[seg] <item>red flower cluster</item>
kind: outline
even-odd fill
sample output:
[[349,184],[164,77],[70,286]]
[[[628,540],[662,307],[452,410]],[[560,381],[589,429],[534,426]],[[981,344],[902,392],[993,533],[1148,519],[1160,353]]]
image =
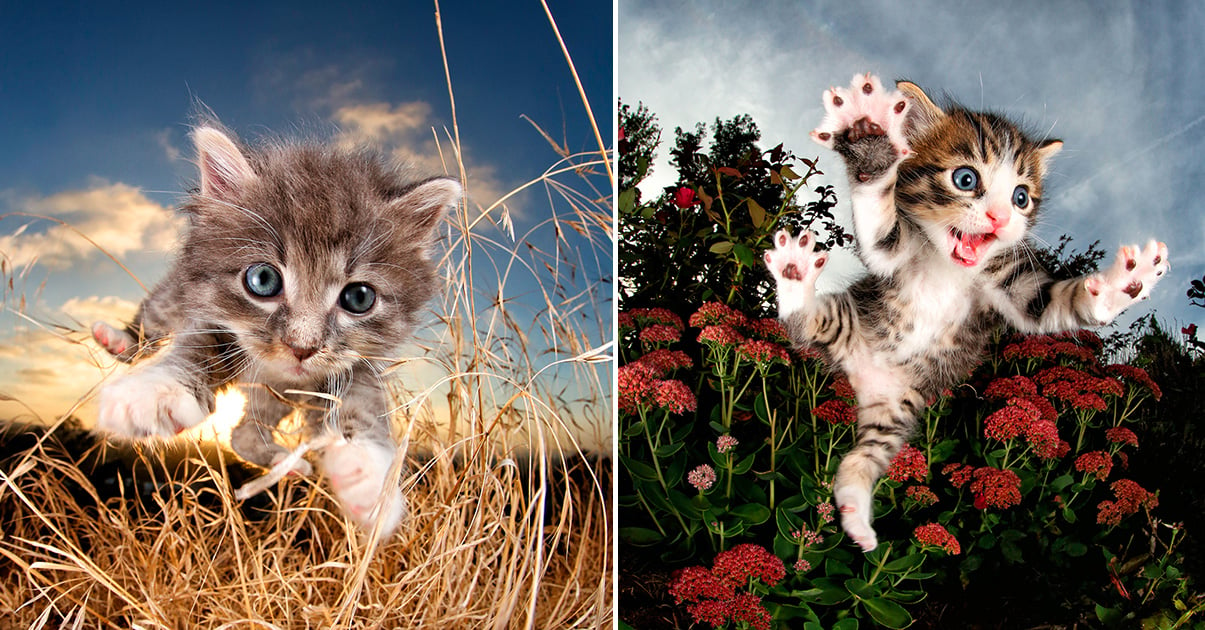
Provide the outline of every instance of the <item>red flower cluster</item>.
[[681,333],[679,329],[669,325],[659,324],[653,324],[642,329],[639,334],[639,338],[642,343],[650,345],[655,345],[665,343],[673,343],[679,341],[681,337]]
[[714,559],[712,571],[717,577],[735,584],[744,584],[750,579],[757,579],[769,586],[774,586],[786,576],[783,561],[759,545],[746,543],[738,545],[729,550],[721,552]]
[[655,374],[654,378],[659,378],[676,369],[693,367],[693,361],[685,352],[678,350],[656,349],[640,357],[635,363],[641,363],[651,368]]
[[1123,396],[1124,390],[1120,382],[1113,378],[1100,378],[1092,376],[1082,371],[1064,366],[1055,366],[1041,371],[1033,378],[1042,388],[1043,395],[1064,401],[1077,410],[1090,410],[1103,411],[1108,406],[1101,395]]
[[1111,471],[1112,465],[1112,459],[1109,454],[1103,451],[1090,451],[1082,454],[1076,458],[1074,466],[1077,471],[1093,474],[1101,481],[1105,480]]
[[653,397],[655,405],[679,416],[687,411],[695,411],[697,407],[697,400],[694,394],[685,383],[675,380],[662,380],[657,382]]
[[924,453],[907,444],[893,459],[885,473],[892,481],[901,482],[911,479],[922,482],[928,474],[928,465]]
[[1161,390],[1144,369],[1127,365],[1118,364],[1105,367],[1107,372],[1139,386],[1146,388],[1153,396],[1157,400],[1161,398],[1162,394]]
[[1136,434],[1130,429],[1123,427],[1113,427],[1106,430],[1105,434],[1107,439],[1112,443],[1123,445],[1130,445],[1138,448],[1138,440]]
[[906,488],[905,492],[906,498],[913,501],[921,507],[928,507],[938,503],[938,498],[927,485],[914,485]]
[[737,355],[748,361],[756,363],[761,368],[773,363],[789,364],[789,356],[787,352],[782,346],[763,340],[748,340],[738,346],[736,350]]
[[942,468],[942,474],[949,476],[951,485],[956,488],[960,489],[967,483],[972,480],[974,469],[972,466],[960,463],[950,463]]
[[856,401],[856,392],[852,386],[848,378],[843,374],[836,377],[828,387],[839,397],[852,401]]
[[1004,400],[1029,396],[1036,396],[1038,392],[1037,387],[1031,379],[1026,376],[1020,375],[1016,376],[997,378],[990,383],[984,391],[984,396],[989,399],[998,400]]
[[824,537],[817,531],[812,531],[805,525],[798,530],[791,532],[791,537],[805,548],[809,548],[823,543]]
[[857,421],[856,408],[845,401],[840,399],[831,399],[812,409],[812,414],[817,418],[824,420],[833,425],[852,425]]
[[959,554],[961,551],[959,543],[942,525],[935,523],[924,524],[914,529],[914,536],[919,543],[924,546],[932,546],[940,548],[950,554]]
[[984,437],[1006,442],[1024,433],[1029,425],[1038,417],[1039,413],[1034,405],[1023,399],[1015,398],[1009,400],[1007,406],[989,415],[984,422]]
[[1121,479],[1114,482],[1110,486],[1115,496],[1115,501],[1103,501],[1098,506],[1098,523],[1113,526],[1118,525],[1123,517],[1137,512],[1139,508],[1152,509],[1158,505],[1158,500],[1156,495],[1144,489],[1135,482],[1127,479]]
[[709,302],[704,304],[688,318],[688,322],[691,327],[700,328],[718,324],[733,327],[741,327],[746,324],[747,318],[744,314],[724,304],[717,302]]
[[634,318],[630,312],[625,311],[619,313],[618,316],[617,323],[621,333],[627,330],[634,330],[636,327],[636,323]]
[[716,439],[716,448],[718,453],[723,454],[727,453],[732,450],[735,446],[739,444],[739,440],[729,434],[725,434]]
[[769,586],[774,586],[786,576],[786,568],[781,560],[760,546],[749,544],[742,544],[716,555],[712,570],[701,567],[690,567],[676,572],[668,590],[678,603],[691,602],[687,609],[697,623],[705,623],[718,627],[733,623],[744,623],[758,630],[769,630],[772,617],[755,594],[737,590],[754,578]]
[[734,347],[744,342],[745,338],[731,326],[724,324],[714,324],[705,326],[696,338],[702,344],[724,347]]
[[1066,453],[1061,450],[1057,428],[1054,423],[1046,420],[1036,420],[1028,425],[1025,432],[1026,438],[1034,454],[1043,459],[1052,459],[1060,457]]
[[666,308],[657,307],[653,308],[642,308],[632,309],[620,314],[621,322],[625,314],[631,318],[634,324],[653,325],[663,325],[670,326],[680,331],[684,329],[684,325],[680,316]]
[[970,484],[970,489],[975,497],[974,504],[976,508],[983,509],[987,507],[1004,508],[1019,504],[1021,500],[1020,491],[1020,478],[1015,472],[1005,469],[998,469],[990,467],[977,468],[972,474],[973,478]]
[[761,339],[775,343],[782,344],[789,344],[790,340],[786,330],[778,319],[774,318],[764,318],[756,320],[748,320],[746,328],[750,334]]
[[682,381],[658,379],[662,372],[657,366],[638,360],[617,369],[618,405],[620,411],[631,414],[638,413],[641,407],[658,407],[679,415],[697,409],[697,401],[692,391]]
[[1069,334],[1051,335],[1036,335],[1024,337],[1019,341],[1006,345],[1002,353],[1005,360],[1030,359],[1044,360],[1048,359],[1067,358],[1087,364],[1096,364],[1095,354],[1102,346],[1099,337],[1089,331],[1082,331],[1074,336]]

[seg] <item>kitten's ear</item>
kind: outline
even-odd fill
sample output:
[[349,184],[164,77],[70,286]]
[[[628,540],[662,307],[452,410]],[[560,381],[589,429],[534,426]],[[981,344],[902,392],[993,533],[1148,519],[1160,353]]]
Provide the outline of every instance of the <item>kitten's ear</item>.
[[403,218],[412,236],[416,236],[425,246],[434,240],[437,227],[448,209],[458,204],[463,193],[460,183],[455,179],[444,177],[437,177],[419,183],[391,202],[391,208]]
[[1043,165],[1047,165],[1052,158],[1063,149],[1063,141],[1055,139],[1049,139],[1040,143],[1037,152],[1040,159]]
[[933,102],[919,86],[909,81],[898,81],[896,87],[913,103],[908,115],[907,123],[912,130],[919,131],[928,127],[946,115],[944,111]]
[[198,160],[201,176],[201,196],[222,199],[230,198],[231,194],[243,189],[256,180],[257,176],[236,143],[222,131],[210,126],[203,126],[194,130],[192,135],[198,152]]

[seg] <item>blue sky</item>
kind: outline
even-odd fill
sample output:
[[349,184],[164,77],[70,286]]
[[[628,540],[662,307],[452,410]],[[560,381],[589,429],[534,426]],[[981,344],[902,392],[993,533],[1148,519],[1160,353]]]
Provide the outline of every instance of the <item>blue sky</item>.
[[[1152,309],[1176,331],[1187,322],[1205,321],[1205,312],[1187,304],[1188,282],[1205,274],[1205,89],[1200,79],[1205,72],[1205,3],[1161,3],[1115,0],[1101,2],[871,1],[736,2],[619,0],[618,97],[626,103],[644,102],[658,117],[670,143],[673,129],[747,113],[761,126],[764,149],[782,142],[799,156],[820,158],[825,175],[814,182],[834,185],[842,202],[839,215],[849,227],[848,189],[842,167],[832,154],[810,141],[807,134],[824,117],[819,95],[830,85],[847,85],[855,73],[871,71],[887,79],[909,78],[934,94],[947,93],[969,107],[996,110],[1023,121],[1031,128],[1066,141],[1049,176],[1037,238],[1056,244],[1059,234],[1070,233],[1078,250],[1099,239],[1109,264],[1118,245],[1156,238],[1169,244],[1172,269],[1147,302],[1133,307],[1118,320],[1123,324]],[[839,290],[863,271],[850,253],[838,253],[818,284],[821,290]],[[674,181],[665,146],[646,186],[651,193]]]
[[[215,2],[199,4],[146,3],[8,3],[0,28],[0,213],[31,212],[61,217],[104,244],[149,285],[162,275],[178,225],[169,210],[196,178],[188,135],[194,98],[211,108],[224,124],[246,139],[277,133],[371,142],[430,171],[439,167],[431,130],[451,129],[452,117],[431,2]],[[542,6],[537,2],[444,2],[441,13],[472,202],[484,205],[541,173],[559,158],[521,115],[527,115],[573,151],[597,149],[578,92]],[[18,237],[10,236],[29,220],[13,217],[0,221],[0,249],[17,264],[39,254],[23,292],[32,300],[41,281],[47,281],[31,313],[61,322],[65,313],[86,321],[127,309],[142,298],[137,284],[80,240],[37,221]],[[11,315],[0,318],[0,392],[18,395],[44,412],[41,401],[98,381],[73,358],[56,355],[54,342]],[[556,2],[549,3],[609,145],[612,132],[612,8],[610,3]],[[550,215],[548,196],[536,189],[509,204],[518,234]],[[610,243],[585,271],[588,280],[611,274]],[[545,229],[531,238],[544,246],[554,242]],[[517,295],[535,284],[521,279],[510,291]],[[572,248],[592,248],[570,235]],[[0,413],[13,414],[17,407],[0,405]]]

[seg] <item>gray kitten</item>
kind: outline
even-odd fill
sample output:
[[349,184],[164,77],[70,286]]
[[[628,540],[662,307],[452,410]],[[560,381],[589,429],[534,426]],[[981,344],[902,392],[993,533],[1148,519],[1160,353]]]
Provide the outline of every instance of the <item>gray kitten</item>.
[[[101,390],[98,428],[126,437],[170,436],[202,422],[213,409],[215,388],[237,383],[248,397],[244,417],[231,436],[232,446],[243,459],[268,468],[289,454],[272,439],[272,430],[294,408],[277,397],[287,389],[334,395],[338,403],[316,396],[288,398],[302,407],[309,432],[330,431],[343,438],[324,450],[322,464],[338,500],[357,524],[371,526],[381,505],[391,506],[381,523],[385,535],[391,533],[405,512],[401,493],[386,502],[383,490],[397,451],[390,430],[387,397],[378,376],[383,361],[411,334],[418,311],[438,288],[430,248],[446,209],[458,203],[462,187],[448,177],[411,181],[384,167],[375,155],[314,145],[278,143],[247,151],[216,125],[206,124],[193,131],[200,171],[200,191],[191,194],[180,210],[190,221],[178,256],[167,276],[147,296],[130,326],[123,331],[98,322],[92,335],[112,354],[125,361],[151,354]],[[294,469],[304,475],[312,472],[304,459]]]
[[1158,242],[1120,247],[1115,264],[1104,272],[1059,281],[1037,266],[1029,252],[1028,233],[1038,214],[1048,162],[1062,148],[1062,141],[1027,137],[1016,125],[1001,117],[952,105],[941,109],[916,84],[901,82],[890,92],[872,75],[858,75],[849,87],[824,92],[825,119],[811,137],[843,156],[850,179],[853,217],[860,258],[870,272],[843,293],[816,296],[814,284],[828,257],[816,248],[814,235],[779,232],[764,259],[776,281],[779,316],[794,341],[817,348],[848,377],[858,397],[857,445],[841,461],[833,487],[845,532],[866,551],[876,548],[877,538],[871,524],[874,485],[911,434],[920,411],[945,388],[956,384],[974,368],[994,329],[1003,323],[1025,332],[1056,332],[1108,323],[1124,309],[1147,296],[1168,267],[1167,247]]

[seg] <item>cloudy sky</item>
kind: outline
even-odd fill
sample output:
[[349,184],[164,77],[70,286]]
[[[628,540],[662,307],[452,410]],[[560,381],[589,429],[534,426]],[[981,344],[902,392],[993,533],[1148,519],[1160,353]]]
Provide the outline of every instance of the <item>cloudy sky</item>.
[[[439,136],[447,158],[452,117],[432,2],[223,2],[196,4],[136,2],[128,3],[9,3],[0,29],[0,215],[0,244],[6,280],[15,276],[0,313],[0,394],[17,398],[48,418],[62,413],[105,374],[89,358],[95,346],[72,344],[14,313],[22,310],[38,322],[66,324],[127,320],[142,297],[143,287],[94,246],[102,246],[148,287],[162,276],[180,225],[171,209],[196,179],[188,133],[195,100],[205,103],[224,124],[248,140],[266,134],[299,134],[336,141],[373,143],[431,173],[443,172],[434,137]],[[560,158],[524,115],[573,152],[598,149],[580,98],[550,23],[538,1],[473,3],[445,2],[441,14],[472,204],[485,206],[553,166]],[[613,77],[611,4],[551,1],[550,5],[609,145]],[[556,244],[547,220],[560,201],[538,185],[508,202],[516,234],[551,252]],[[576,270],[579,291],[611,273],[610,249],[567,230],[561,247],[584,252],[587,268]],[[515,308],[536,313],[543,304],[535,282],[513,272],[508,294],[517,297]],[[21,404],[0,402],[0,417],[24,413]],[[593,340],[600,343],[610,317],[595,318]],[[67,224],[28,219],[15,213],[47,215]]]
[[[823,182],[835,185],[842,200],[848,199],[843,169],[830,153],[809,141],[808,134],[824,116],[819,94],[830,85],[847,85],[854,73],[871,71],[887,79],[909,78],[933,94],[945,92],[969,107],[997,110],[1066,142],[1050,174],[1037,237],[1056,244],[1059,234],[1072,234],[1079,249],[1099,239],[1110,263],[1117,245],[1157,238],[1168,243],[1173,269],[1148,302],[1123,314],[1123,322],[1152,308],[1177,331],[1186,322],[1205,321],[1205,313],[1187,304],[1188,282],[1205,274],[1205,73],[1205,3],[1092,2],[892,1],[716,2],[619,0],[618,97],[626,103],[644,102],[658,117],[670,144],[674,129],[748,112],[763,130],[763,149],[782,142],[798,155],[822,158]],[[822,288],[837,289],[859,273],[852,256],[844,255],[821,279]],[[656,191],[674,181],[663,150],[647,191]],[[848,222],[848,203],[840,205]]]

